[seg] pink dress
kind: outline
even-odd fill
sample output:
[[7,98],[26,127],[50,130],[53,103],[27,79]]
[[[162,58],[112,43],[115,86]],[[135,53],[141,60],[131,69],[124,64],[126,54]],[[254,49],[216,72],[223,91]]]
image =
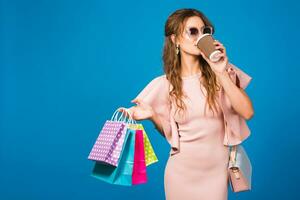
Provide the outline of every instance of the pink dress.
[[[245,119],[236,113],[231,106],[230,102],[223,89],[219,93],[218,103],[220,105],[218,113],[214,116],[205,104],[206,100],[205,93],[205,89],[201,84],[200,78],[201,73],[186,77],[182,77],[183,85],[183,91],[188,96],[182,99],[188,108],[184,117],[174,112],[176,107],[175,103],[171,102],[168,95],[170,89],[170,85],[165,75],[154,78],[139,94],[136,98],[140,99],[151,105],[157,114],[163,126],[163,135],[167,140],[171,147],[170,155],[165,168],[164,182],[165,196],[167,200],[227,200],[228,176],[227,168],[228,162],[228,145],[239,144],[250,135],[250,131],[246,123]],[[252,78],[247,74],[229,62],[227,69],[229,73],[230,77],[234,83],[239,84],[244,90]],[[206,115],[203,114],[206,107]]]

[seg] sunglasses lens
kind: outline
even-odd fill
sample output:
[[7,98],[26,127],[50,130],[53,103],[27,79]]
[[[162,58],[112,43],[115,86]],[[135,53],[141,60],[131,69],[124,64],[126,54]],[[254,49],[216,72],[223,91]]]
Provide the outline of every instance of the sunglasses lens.
[[203,34],[212,34],[212,27],[208,26],[205,26],[203,29]]
[[197,36],[199,33],[198,29],[196,28],[190,28],[189,31],[191,36]]

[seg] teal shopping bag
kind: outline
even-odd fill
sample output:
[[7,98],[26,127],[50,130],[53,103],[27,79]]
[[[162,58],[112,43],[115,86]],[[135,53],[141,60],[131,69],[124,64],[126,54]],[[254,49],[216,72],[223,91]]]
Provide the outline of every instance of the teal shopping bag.
[[135,130],[131,129],[127,129],[127,130],[124,143],[123,148],[121,152],[119,165],[117,167],[112,165],[107,164],[100,162],[95,162],[95,163],[91,176],[106,182],[109,183],[118,185],[131,186],[132,184],[132,175],[134,159],[135,137]]

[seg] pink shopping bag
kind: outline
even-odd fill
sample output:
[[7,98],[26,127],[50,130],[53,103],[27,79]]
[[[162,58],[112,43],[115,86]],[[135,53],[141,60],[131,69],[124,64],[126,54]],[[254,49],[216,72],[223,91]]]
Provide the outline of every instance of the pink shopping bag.
[[143,130],[138,129],[137,131],[136,129],[135,140],[135,145],[134,158],[134,162],[132,176],[132,183],[133,185],[145,183],[147,182],[147,178],[146,167],[145,156],[144,145],[143,134]]

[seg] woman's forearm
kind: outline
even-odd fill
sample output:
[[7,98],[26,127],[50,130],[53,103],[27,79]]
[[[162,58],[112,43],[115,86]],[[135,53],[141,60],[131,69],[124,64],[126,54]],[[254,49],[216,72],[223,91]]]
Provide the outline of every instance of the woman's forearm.
[[254,112],[251,100],[250,99],[246,93],[242,88],[238,88],[231,80],[228,73],[224,71],[224,73],[218,76],[218,78],[221,84],[225,91],[225,95],[227,95],[230,101],[232,106],[236,112],[237,112],[247,120],[251,118],[252,117]]

